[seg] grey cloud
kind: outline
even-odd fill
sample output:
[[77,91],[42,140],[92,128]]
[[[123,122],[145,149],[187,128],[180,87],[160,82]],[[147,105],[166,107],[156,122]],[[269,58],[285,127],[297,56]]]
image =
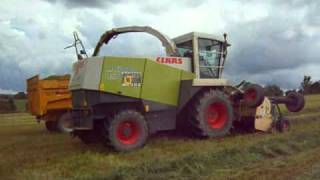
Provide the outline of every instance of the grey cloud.
[[307,6],[319,6],[320,4],[320,2],[317,0],[272,0],[272,4],[275,5],[287,6],[293,8],[299,8]]
[[[63,74],[71,71],[71,62],[75,59],[74,50],[62,50],[66,45],[72,42],[72,36],[71,29],[78,31],[87,49],[91,52],[103,32],[115,27],[133,25],[151,25],[165,33],[169,32],[173,33],[195,31],[192,29],[183,27],[181,22],[175,22],[174,16],[176,11],[183,12],[183,10],[195,7],[200,7],[196,11],[202,8],[207,1],[195,1],[187,0],[168,3],[160,1],[155,5],[154,1],[130,1],[130,5],[135,8],[131,13],[112,9],[113,5],[125,6],[129,1],[83,1],[49,0],[52,10],[63,4],[67,9],[61,9],[61,13],[71,14],[73,18],[70,22],[76,21],[75,25],[67,25],[66,29],[60,28],[66,24],[54,23],[43,26],[33,19],[33,14],[22,16],[11,15],[10,27],[0,27],[0,55],[0,89],[25,90],[25,78],[39,73],[43,76],[54,74]],[[314,33],[307,33],[306,28],[319,28],[320,17],[319,8],[320,1],[297,0],[283,1],[243,1],[242,4],[261,3],[270,8],[265,17],[247,21],[240,19],[233,20],[228,18],[230,14],[222,15],[226,20],[224,29],[229,35],[231,45],[225,73],[227,77],[236,83],[244,79],[264,84],[278,84],[285,88],[297,88],[302,77],[307,70],[301,67],[319,67],[320,34]],[[164,53],[162,46],[158,40],[148,35],[135,33],[135,34],[120,35],[106,46],[102,48],[102,55],[137,55],[152,56]],[[207,24],[199,23],[204,26],[216,26],[215,22],[210,21],[211,17],[198,16],[194,19],[196,25],[199,17],[207,21]],[[165,23],[167,12],[172,16],[171,23]],[[296,12],[304,11],[305,15],[296,17]],[[48,20],[60,22],[64,20],[57,18]],[[176,24],[176,27],[170,27],[170,24]]]
[[[112,27],[110,26],[102,19],[93,14],[89,13],[84,13],[83,16],[79,17],[79,19],[82,23],[83,25],[79,27],[78,26],[78,31],[84,36],[87,41],[81,40],[85,42],[84,43],[86,48],[91,49],[89,48],[94,48],[100,37],[105,31],[111,29]],[[70,36],[71,38],[71,33]]]
[[134,3],[139,4],[139,5],[144,12],[151,12],[156,14],[160,12],[163,12],[168,11],[169,8],[176,8],[176,6],[172,6],[178,4],[179,9],[180,8],[187,7],[197,7],[207,1],[205,0],[183,0],[172,3],[172,1],[168,1],[167,3],[163,3],[159,6],[160,3],[156,3],[152,0],[148,1],[132,0],[134,1],[122,0],[46,0],[52,3],[61,3],[65,5],[66,7],[71,8],[81,8],[85,7],[90,8],[109,8],[113,5],[125,2],[126,3]]
[[[208,0],[185,0],[175,1],[174,6],[173,7],[172,1],[164,1],[167,3],[158,4],[160,3],[153,3],[156,2],[151,0],[143,3],[139,6],[142,12],[148,13],[154,15],[159,15],[163,13],[164,14],[169,11],[172,10],[179,11],[185,8],[195,8],[205,3]],[[138,0],[136,1],[139,2]]]
[[[37,74],[41,75],[41,77],[45,77],[50,75],[59,74],[65,74],[70,73],[71,68],[71,63],[60,64],[58,68],[54,68],[49,64],[45,66],[42,66],[41,69],[35,70],[37,69],[25,69],[24,67],[20,67],[16,62],[20,60],[11,59],[11,61],[4,61],[4,59],[0,59],[0,85],[1,89],[14,90],[21,91],[25,91],[26,83],[26,79]],[[15,57],[10,57],[13,58]]]
[[24,87],[23,85],[25,84],[23,79],[20,77],[25,75],[16,65],[14,62],[6,61],[5,61],[2,59],[0,59],[0,80],[1,88],[4,89],[23,89]]
[[[2,52],[0,55],[0,88],[13,90],[24,91],[25,89],[25,82],[27,78],[37,74],[44,76],[55,74],[63,74],[71,71],[71,61],[67,59],[70,57],[67,52],[64,54],[59,52],[59,48],[63,49],[63,45],[61,48],[61,42],[56,34],[50,34],[50,39],[47,39],[45,35],[46,31],[38,25],[25,23],[26,22],[23,18],[18,20],[14,19],[10,21],[0,23],[0,51]],[[68,62],[60,63],[63,61],[67,61]]]
[[[304,74],[299,67],[311,65],[320,66],[318,47],[312,46],[320,41],[320,35],[310,37],[306,35],[301,27],[301,24],[295,22],[293,17],[283,17],[271,16],[262,20],[253,22],[245,23],[241,25],[234,25],[237,27],[229,27],[234,44],[231,48],[231,56],[226,65],[226,73],[231,77],[239,77],[265,84],[277,84],[286,88],[297,88],[301,79]],[[289,30],[294,34],[287,38],[285,34]]]
[[85,8],[83,7],[92,8],[108,8],[108,6],[110,6],[114,4],[116,4],[122,1],[123,0],[46,0],[52,3],[61,3],[65,5],[66,7],[71,8]]

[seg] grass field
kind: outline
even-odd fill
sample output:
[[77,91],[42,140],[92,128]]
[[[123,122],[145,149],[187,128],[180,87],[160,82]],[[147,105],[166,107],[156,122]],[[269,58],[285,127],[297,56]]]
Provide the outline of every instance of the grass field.
[[69,135],[50,133],[45,130],[43,123],[37,124],[32,116],[24,113],[8,114],[0,114],[0,179],[131,179],[262,179],[320,179],[320,96],[308,96],[306,106],[303,112],[296,114],[284,113],[290,118],[292,125],[291,131],[285,134],[275,133],[262,133],[233,135],[220,139],[201,140],[188,138],[159,136],[150,138],[145,147],[139,150],[128,153],[116,153],[101,145],[94,145],[88,146],[83,144],[77,139],[72,139]]
[[28,100],[24,99],[15,99],[14,101],[18,112],[25,112],[26,110],[26,101]]

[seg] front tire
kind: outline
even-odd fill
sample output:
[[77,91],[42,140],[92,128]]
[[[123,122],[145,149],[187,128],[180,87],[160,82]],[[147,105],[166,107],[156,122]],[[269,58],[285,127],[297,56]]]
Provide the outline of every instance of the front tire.
[[191,123],[191,130],[196,136],[203,137],[221,137],[227,135],[230,131],[232,126],[233,116],[233,111],[230,100],[226,96],[223,92],[216,90],[211,90],[204,92],[199,95],[195,98],[190,110],[191,114],[189,120],[190,125]]
[[148,137],[149,133],[147,122],[142,114],[134,110],[121,110],[116,113],[109,119],[105,121],[104,128],[105,140],[107,144],[117,151],[124,151],[124,152],[133,150],[142,147],[145,143]]

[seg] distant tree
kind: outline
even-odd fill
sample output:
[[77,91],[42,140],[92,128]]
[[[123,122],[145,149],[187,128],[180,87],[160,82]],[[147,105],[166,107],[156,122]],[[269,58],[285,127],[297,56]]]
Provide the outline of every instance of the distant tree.
[[15,97],[13,98],[18,99],[26,99],[27,98],[27,94],[26,96],[25,92],[19,92],[13,96]]
[[16,108],[13,98],[9,97],[11,98],[0,98],[0,113],[6,113],[15,112],[16,110]]
[[309,88],[309,93],[314,94],[319,94],[320,92],[320,82],[319,81],[317,82],[312,83],[310,87]]
[[312,86],[311,76],[309,76],[305,75],[302,82],[301,83],[301,90],[303,94],[307,94],[311,93],[310,90],[311,84]]
[[14,99],[13,98],[9,98],[8,103],[10,112],[11,111],[16,111],[17,107],[16,109],[16,106],[14,102]]
[[[297,92],[295,89],[290,89],[292,90],[287,90],[285,93],[285,95],[287,95],[291,92]],[[302,92],[299,92],[300,90],[298,92],[300,93]]]
[[280,87],[274,84],[272,85],[267,85],[264,87],[265,95],[268,96],[282,96],[284,92],[283,91]]

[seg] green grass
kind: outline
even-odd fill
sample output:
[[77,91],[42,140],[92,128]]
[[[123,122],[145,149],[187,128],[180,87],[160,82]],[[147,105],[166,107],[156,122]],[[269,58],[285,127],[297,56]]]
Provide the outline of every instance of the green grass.
[[15,99],[14,102],[16,106],[18,112],[25,112],[26,110],[26,104],[27,100],[25,99]]
[[101,145],[84,145],[80,141],[65,134],[48,133],[42,123],[38,124],[33,117],[25,113],[7,114],[0,115],[0,179],[133,179],[296,179],[319,179],[320,175],[320,130],[320,96],[307,96],[306,107],[303,112],[297,114],[285,113],[292,121],[292,131],[284,134],[276,133],[262,133],[233,135],[220,139],[213,139],[201,140],[188,138],[160,136],[150,138],[145,147],[136,151],[127,153],[116,153]]

